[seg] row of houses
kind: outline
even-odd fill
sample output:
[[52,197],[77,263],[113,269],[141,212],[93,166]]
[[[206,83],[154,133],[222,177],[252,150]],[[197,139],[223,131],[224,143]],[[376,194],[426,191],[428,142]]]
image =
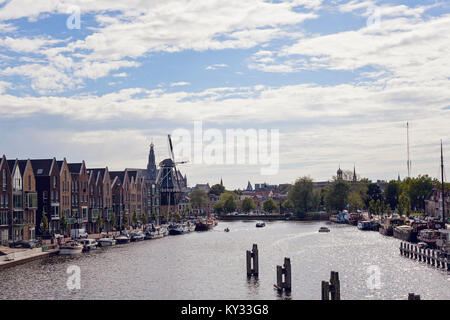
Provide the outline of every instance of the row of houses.
[[37,235],[67,232],[71,230],[84,228],[90,233],[96,233],[102,231],[109,231],[115,228],[137,224],[145,220],[149,221],[159,215],[160,205],[160,190],[158,186],[154,152],[152,143],[147,169],[126,169],[122,171],[109,171],[108,167],[102,168],[88,168],[85,162],[75,163],[70,163],[66,160],[46,159],[8,160],[5,155],[0,160],[0,244],[4,244],[25,240],[33,240]]

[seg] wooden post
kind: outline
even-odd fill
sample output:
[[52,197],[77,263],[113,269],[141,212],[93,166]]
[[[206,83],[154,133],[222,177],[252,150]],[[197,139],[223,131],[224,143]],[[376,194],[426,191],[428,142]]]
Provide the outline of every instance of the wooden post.
[[409,293],[408,298],[408,300],[421,300],[420,297],[420,295],[416,295],[413,293]]
[[426,249],[427,255],[427,264],[430,264],[431,263],[430,250],[431,249]]
[[277,283],[275,286],[279,292],[285,290],[286,292],[290,292],[292,287],[291,268],[290,258],[285,258],[284,262],[284,266],[277,266]]
[[322,281],[322,300],[329,300],[329,296],[330,292],[329,283],[326,281]]
[[247,274],[248,278],[249,277],[253,276],[258,277],[259,272],[258,259],[258,251],[257,246],[258,245],[254,244],[252,250],[253,251],[246,251],[247,272]]
[[400,245],[400,254],[403,255],[403,242],[401,242]]
[[330,289],[331,299],[332,300],[340,300],[340,286],[339,273],[337,272],[333,272],[332,270],[330,278],[331,291]]

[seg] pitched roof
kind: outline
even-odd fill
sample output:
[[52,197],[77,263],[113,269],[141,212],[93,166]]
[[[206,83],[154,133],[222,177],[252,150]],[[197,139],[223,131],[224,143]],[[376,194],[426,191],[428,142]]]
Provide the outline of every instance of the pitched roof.
[[81,171],[82,165],[84,164],[80,163],[68,163],[68,165],[70,173],[80,173]]
[[31,160],[31,162],[35,176],[49,176],[53,161],[53,159],[34,159],[36,160]]

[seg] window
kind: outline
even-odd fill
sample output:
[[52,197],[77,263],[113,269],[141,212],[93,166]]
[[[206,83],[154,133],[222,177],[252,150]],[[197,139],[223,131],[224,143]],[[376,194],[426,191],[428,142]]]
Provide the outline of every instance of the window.
[[31,177],[29,174],[28,179],[28,190],[31,191]]
[[56,188],[57,186],[57,179],[55,175],[53,178],[53,187]]
[[6,169],[3,169],[2,171],[3,187],[3,191],[7,191],[7,182]]

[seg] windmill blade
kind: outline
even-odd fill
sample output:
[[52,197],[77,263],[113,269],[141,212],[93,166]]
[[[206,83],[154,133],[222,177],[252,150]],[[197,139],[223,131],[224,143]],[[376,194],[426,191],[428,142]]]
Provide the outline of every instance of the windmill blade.
[[171,138],[171,136],[169,133],[168,138],[169,146],[170,156],[173,162],[175,163],[175,159],[173,150],[173,146]]

